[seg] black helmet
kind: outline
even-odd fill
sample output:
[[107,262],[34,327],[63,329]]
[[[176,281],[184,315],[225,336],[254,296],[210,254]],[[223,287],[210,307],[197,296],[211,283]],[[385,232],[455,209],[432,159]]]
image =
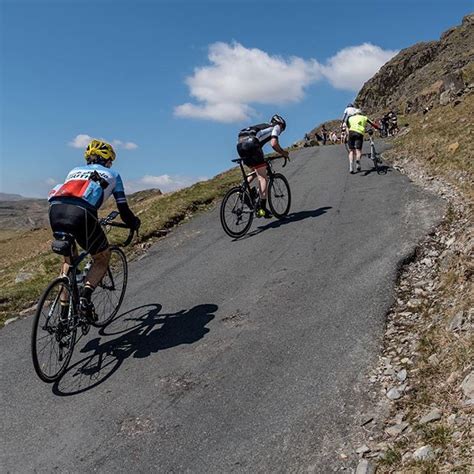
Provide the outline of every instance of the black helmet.
[[273,115],[271,119],[271,123],[275,125],[276,124],[280,124],[283,129],[283,131],[286,127],[286,121],[280,116],[276,114],[274,115]]
[[354,107],[354,104],[352,103],[350,103],[346,106],[349,107]]

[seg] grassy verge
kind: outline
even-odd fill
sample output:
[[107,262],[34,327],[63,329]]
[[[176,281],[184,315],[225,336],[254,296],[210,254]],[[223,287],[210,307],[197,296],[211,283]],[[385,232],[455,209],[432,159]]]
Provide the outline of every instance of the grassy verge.
[[[26,232],[5,231],[0,233],[0,326],[8,319],[34,304],[49,280],[57,276],[61,258],[50,251],[51,233],[47,228]],[[240,169],[232,169],[210,180],[198,183],[186,189],[163,195],[149,190],[130,196],[130,207],[140,216],[142,223],[139,240],[127,251],[132,254],[142,248],[144,242],[150,242],[164,235],[170,229],[184,220],[201,211],[207,209],[221,197],[231,185],[239,181]],[[108,212],[111,208],[104,210],[104,215]]]
[[459,105],[442,107],[431,110],[427,115],[412,115],[398,118],[400,124],[409,123],[409,133],[395,140],[393,149],[386,153],[388,157],[396,158],[397,162],[404,161],[418,161],[425,171],[434,176],[439,176],[457,188],[469,201],[474,197],[472,185],[474,174],[474,129],[472,125],[472,115],[474,111],[474,93],[464,99]]

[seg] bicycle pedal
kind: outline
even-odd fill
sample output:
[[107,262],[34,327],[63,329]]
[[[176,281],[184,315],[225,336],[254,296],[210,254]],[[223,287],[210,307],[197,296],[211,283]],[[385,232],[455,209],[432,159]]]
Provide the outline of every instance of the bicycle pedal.
[[90,330],[90,325],[88,323],[85,323],[81,324],[81,331],[83,336],[87,335]]

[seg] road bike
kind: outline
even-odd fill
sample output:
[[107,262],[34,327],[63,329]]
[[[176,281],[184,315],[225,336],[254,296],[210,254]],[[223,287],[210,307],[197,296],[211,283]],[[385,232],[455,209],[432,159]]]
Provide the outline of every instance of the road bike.
[[[71,359],[76,341],[77,331],[80,330],[84,336],[89,332],[91,325],[99,328],[107,325],[119,311],[126,291],[128,275],[128,266],[125,254],[119,246],[113,245],[109,247],[111,254],[109,265],[106,273],[92,295],[92,299],[97,317],[95,321],[89,320],[80,309],[79,300],[84,283],[84,279],[92,262],[89,252],[84,251],[78,255],[76,242],[73,235],[63,232],[54,232],[53,251],[71,259],[67,274],[54,279],[45,289],[38,303],[33,323],[31,338],[31,350],[34,368],[40,379],[48,383],[58,381],[66,370]],[[106,217],[99,220],[100,224],[106,228],[117,227],[129,229],[129,236],[120,246],[129,246],[135,232],[123,223],[112,221],[120,214],[115,210]]]
[[371,128],[368,132],[370,144],[370,153],[365,153],[360,156],[365,156],[371,160],[373,165],[373,169],[379,174],[386,172],[386,168],[383,165],[382,159],[380,158],[380,154],[376,152],[375,146],[373,138],[374,131]]
[[[244,236],[250,228],[259,208],[259,194],[255,186],[251,186],[250,182],[256,179],[256,173],[254,172],[247,175],[244,168],[242,158],[232,159],[232,162],[238,163],[242,172],[243,180],[241,184],[230,189],[226,194],[221,204],[220,213],[220,218],[223,229],[230,237],[237,238]],[[279,219],[281,219],[288,215],[291,204],[291,192],[289,184],[286,178],[283,174],[274,171],[271,162],[274,158],[265,158],[268,177],[268,204],[273,215]],[[283,167],[288,163],[285,157]]]

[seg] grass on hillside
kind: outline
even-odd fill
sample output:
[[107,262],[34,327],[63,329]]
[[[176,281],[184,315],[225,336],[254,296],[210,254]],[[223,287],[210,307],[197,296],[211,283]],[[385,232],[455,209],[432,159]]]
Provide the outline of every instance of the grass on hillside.
[[410,132],[395,140],[393,149],[386,153],[386,156],[403,156],[409,159],[415,159],[420,161],[429,173],[441,176],[458,189],[469,198],[473,197],[472,183],[474,176],[474,129],[472,125],[472,118],[474,111],[474,93],[464,98],[462,102],[456,106],[450,105],[433,109],[425,115],[411,115],[404,117],[399,117],[399,124],[409,123]]
[[[57,275],[62,257],[56,255],[50,251],[51,235],[49,228],[31,231],[0,231],[0,325],[23,309],[33,305],[49,281]],[[143,242],[162,236],[166,231],[192,215],[206,209],[222,196],[233,184],[238,182],[241,176],[239,168],[234,168],[207,181],[198,183],[186,189],[160,196],[154,191],[146,191],[130,196],[130,206],[140,217],[142,223],[139,239],[135,241],[135,249]],[[29,278],[24,281],[15,282],[16,278],[24,274]],[[105,216],[113,207],[109,206],[102,212]],[[119,232],[113,234],[120,242]],[[133,247],[127,250],[130,254],[134,251]]]

